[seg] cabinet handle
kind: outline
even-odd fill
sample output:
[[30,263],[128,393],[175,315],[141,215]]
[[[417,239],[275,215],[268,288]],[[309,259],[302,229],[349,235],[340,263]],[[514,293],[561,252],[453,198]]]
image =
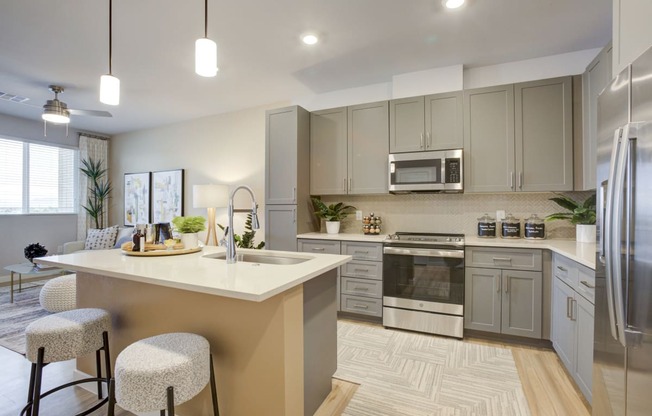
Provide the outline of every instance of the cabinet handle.
[[576,321],[576,317],[574,311],[576,307],[577,302],[576,300],[571,298],[571,304],[570,317],[571,321]]
[[503,257],[493,257],[493,261],[495,262],[497,261],[501,261],[510,262],[510,264],[512,260],[511,258]]
[[296,209],[293,209],[293,222],[295,225],[297,221],[296,220]]
[[295,203],[296,203],[297,198],[296,197],[296,187],[293,187],[292,190],[292,198]]
[[504,279],[505,277],[504,293],[508,293],[509,291],[509,280],[510,282],[509,276],[505,276]]
[[354,308],[363,309],[368,309],[368,306],[366,305],[354,304],[356,305],[353,305]]
[[501,292],[502,282],[502,278],[498,278],[496,284],[497,288],[496,292],[499,293]]
[[570,310],[571,306],[570,306],[572,299],[571,297],[567,297],[567,318],[571,318],[571,314]]
[[558,269],[564,272],[565,272],[569,271],[565,268],[561,266],[556,266],[557,268]]
[[323,251],[326,249],[322,248],[315,247],[311,249],[313,250],[311,251]]
[[513,189],[514,189],[514,172],[510,172],[510,188]]
[[354,253],[357,254],[369,254],[369,251],[363,251],[355,250]]
[[432,136],[431,132],[427,132],[426,134],[427,140],[427,148],[431,148],[432,146]]
[[348,183],[349,183],[348,187],[348,191],[350,192],[352,188],[352,178],[349,178]]
[[519,172],[518,186],[521,190],[523,186],[523,172]]
[[355,287],[354,290],[367,291],[370,289],[366,287]]
[[420,135],[420,148],[423,149],[424,149],[424,136],[423,131]]
[[585,286],[590,289],[594,289],[595,287],[595,286],[590,284],[586,281],[583,280],[579,282]]
[[369,272],[369,269],[367,269],[355,268],[354,271],[358,272],[360,271],[365,272]]

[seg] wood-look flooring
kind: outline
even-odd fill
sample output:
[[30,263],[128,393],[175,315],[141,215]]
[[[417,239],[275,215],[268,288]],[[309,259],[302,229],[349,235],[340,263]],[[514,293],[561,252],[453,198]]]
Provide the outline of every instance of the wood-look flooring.
[[[464,341],[480,343],[511,349],[532,416],[590,416],[591,412],[588,404],[565,370],[554,351],[544,348],[509,344],[504,342],[474,338],[468,338]],[[17,416],[24,405],[29,377],[30,363],[22,356],[0,346],[0,416]],[[94,402],[95,396],[89,392],[80,388],[70,388],[45,399],[48,416],[70,415],[88,407]],[[315,416],[340,416],[358,387],[358,385],[333,378],[333,390],[315,414]],[[71,380],[74,361],[49,364],[44,371],[44,390]],[[91,414],[97,416],[106,415],[106,406]],[[131,416],[132,413],[117,409],[116,416]]]

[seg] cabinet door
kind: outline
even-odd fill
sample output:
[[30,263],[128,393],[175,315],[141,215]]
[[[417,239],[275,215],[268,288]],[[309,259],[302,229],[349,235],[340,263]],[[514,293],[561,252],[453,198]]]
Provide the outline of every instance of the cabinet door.
[[424,123],[424,96],[392,100],[389,102],[390,112],[390,153],[394,153],[420,151],[425,150]]
[[576,341],[575,326],[575,321],[571,321],[571,306],[574,295],[574,291],[566,284],[557,278],[553,278],[552,315],[552,342],[554,348],[561,360],[569,371],[573,373],[575,358],[575,345]]
[[501,333],[506,334],[541,339],[542,315],[542,273],[526,271],[502,270],[502,318]]
[[573,168],[572,81],[571,76],[516,84],[515,88],[515,145],[517,180],[517,191],[573,191]]
[[456,92],[430,95],[425,97],[425,115],[426,149],[429,150],[454,149],[463,147],[463,96],[462,91]]
[[572,319],[576,320],[577,341],[575,354],[576,358],[576,364],[574,377],[581,390],[590,403],[592,400],[592,380],[594,325],[594,305],[579,295],[576,295],[573,306],[572,315]]
[[467,267],[465,270],[465,297],[464,328],[497,333],[501,333],[501,271],[497,269],[487,269]]
[[503,192],[515,190],[514,121],[514,90],[513,85],[500,86],[468,90],[464,90],[464,146],[465,192]]
[[265,208],[265,239],[265,248],[269,250],[297,251],[297,228],[296,215],[297,205],[267,205]]
[[266,204],[291,204],[296,203],[297,181],[297,144],[298,106],[272,110],[266,112]]
[[389,124],[388,101],[380,102],[348,107],[348,156],[349,194],[371,194],[388,193],[388,165],[389,143]]
[[310,194],[315,195],[346,194],[347,188],[347,113],[346,107],[312,112],[310,118]]

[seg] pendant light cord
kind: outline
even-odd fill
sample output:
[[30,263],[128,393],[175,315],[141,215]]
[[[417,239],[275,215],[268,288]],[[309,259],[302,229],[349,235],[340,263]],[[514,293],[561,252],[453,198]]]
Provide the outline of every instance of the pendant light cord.
[[209,37],[207,35],[208,17],[208,0],[205,0],[205,38]]
[[112,0],[109,0],[109,75],[112,75]]

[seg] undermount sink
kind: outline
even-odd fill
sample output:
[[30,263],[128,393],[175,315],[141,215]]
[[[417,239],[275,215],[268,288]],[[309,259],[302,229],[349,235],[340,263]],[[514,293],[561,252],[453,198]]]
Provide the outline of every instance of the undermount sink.
[[[264,264],[287,265],[291,265],[303,263],[311,259],[312,258],[287,256],[281,256],[265,254],[241,253],[237,253],[237,262],[256,263]],[[226,260],[226,253],[216,253],[204,256],[204,257],[213,259]]]

